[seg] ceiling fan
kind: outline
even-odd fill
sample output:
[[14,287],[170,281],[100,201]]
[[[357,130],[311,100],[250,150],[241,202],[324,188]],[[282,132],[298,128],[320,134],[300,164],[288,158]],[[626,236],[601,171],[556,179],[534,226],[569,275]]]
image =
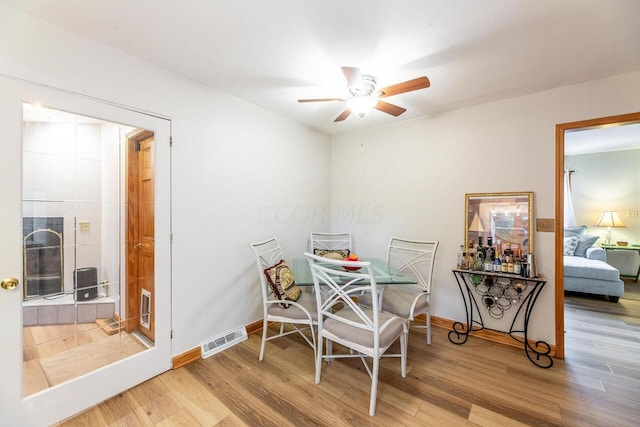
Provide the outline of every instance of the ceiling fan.
[[347,107],[333,122],[343,121],[353,112],[362,117],[374,108],[378,110],[396,117],[405,112],[407,109],[385,102],[380,99],[383,98],[429,87],[430,83],[428,78],[424,76],[376,90],[376,80],[373,76],[366,74],[361,74],[360,69],[356,67],[340,67],[348,83],[349,96],[346,98],[328,98],[300,99],[297,101],[302,103],[311,102],[341,101],[347,103]]

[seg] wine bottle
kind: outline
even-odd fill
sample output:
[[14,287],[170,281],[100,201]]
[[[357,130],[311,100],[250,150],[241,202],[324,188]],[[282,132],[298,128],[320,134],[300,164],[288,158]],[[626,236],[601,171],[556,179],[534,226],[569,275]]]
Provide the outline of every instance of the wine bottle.
[[513,254],[513,252],[511,248],[511,242],[507,242],[505,243],[506,247],[505,252],[504,250],[505,255],[512,256]]
[[493,271],[493,268],[491,254],[491,249],[490,247],[486,249],[485,253],[484,266],[484,270],[487,271]]
[[498,250],[496,250],[496,253],[493,262],[493,271],[496,272],[501,272],[501,262],[500,255]]
[[521,274],[521,262],[520,257],[521,256],[517,255],[515,260],[514,265],[513,273],[519,275]]
[[475,267],[474,269],[480,271],[482,271],[484,268],[484,260],[483,253],[480,251],[479,250],[476,254]]

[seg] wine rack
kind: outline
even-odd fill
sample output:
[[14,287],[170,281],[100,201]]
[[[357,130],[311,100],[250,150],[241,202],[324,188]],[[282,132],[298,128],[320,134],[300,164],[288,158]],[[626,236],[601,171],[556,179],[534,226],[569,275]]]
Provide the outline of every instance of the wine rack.
[[[553,364],[553,360],[550,355],[551,347],[544,341],[539,340],[531,344],[528,339],[528,326],[533,308],[542,290],[546,284],[545,278],[541,275],[534,278],[524,277],[515,274],[459,269],[452,269],[463,298],[466,315],[466,325],[461,322],[454,322],[453,328],[447,336],[452,344],[461,345],[467,342],[469,334],[485,329],[510,335],[513,339],[523,344],[524,350],[527,357],[532,363],[542,368],[550,368]],[[508,330],[500,330],[486,327],[483,315],[496,319],[509,318],[513,316]]]

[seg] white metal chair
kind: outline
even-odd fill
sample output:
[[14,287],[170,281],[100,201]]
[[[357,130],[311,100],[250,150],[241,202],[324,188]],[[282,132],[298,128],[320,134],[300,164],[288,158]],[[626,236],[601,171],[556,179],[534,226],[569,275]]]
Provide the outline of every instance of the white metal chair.
[[[315,297],[310,293],[301,293],[297,301],[281,300],[276,297],[265,275],[265,269],[272,267],[284,259],[280,246],[276,238],[271,238],[264,241],[250,244],[255,254],[263,300],[263,331],[259,361],[264,360],[265,346],[266,342],[293,333],[299,333],[314,350],[314,357],[317,348],[314,328],[317,324],[317,307]],[[277,335],[268,336],[268,328],[269,322],[280,322],[280,329]],[[311,331],[311,339],[304,333],[305,328]],[[285,332],[284,327],[288,323],[293,329]]]
[[388,265],[419,282],[415,285],[391,286],[386,288],[383,297],[382,309],[402,317],[407,323],[407,328],[417,314],[424,313],[426,317],[426,325],[413,325],[419,328],[426,328],[426,341],[429,346],[431,342],[430,299],[434,263],[439,241],[418,241],[392,237],[389,244],[387,259]]
[[[305,253],[311,269],[319,313],[318,322],[318,348],[316,354],[316,384],[320,383],[322,359],[351,358],[357,357],[361,359],[372,381],[369,413],[372,417],[375,413],[380,357],[401,357],[401,376],[406,378],[406,349],[407,329],[406,322],[397,315],[380,311],[378,305],[377,286],[370,262],[353,262],[323,258],[309,253]],[[352,299],[364,293],[370,294],[374,307],[368,308],[359,305]],[[348,354],[332,354],[330,350],[332,341],[353,350]],[[385,354],[386,350],[400,337],[400,354]],[[327,339],[327,354],[323,355],[323,338]],[[346,271],[344,267],[360,267],[360,271]],[[371,368],[365,357],[373,359]],[[321,288],[326,288],[328,292],[321,292]]]
[[[338,233],[316,232],[311,232],[310,237],[310,253],[322,256],[325,252],[325,257],[334,253],[344,253],[348,250],[347,254],[352,251],[352,241],[350,233]],[[337,259],[339,257],[335,256],[333,257]]]

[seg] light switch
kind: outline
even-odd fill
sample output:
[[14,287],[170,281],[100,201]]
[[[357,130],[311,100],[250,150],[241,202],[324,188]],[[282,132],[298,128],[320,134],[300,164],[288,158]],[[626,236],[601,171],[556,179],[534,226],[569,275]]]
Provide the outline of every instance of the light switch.
[[555,228],[555,222],[553,218],[537,218],[536,221],[536,230],[539,232],[553,232]]
[[627,211],[627,218],[638,218],[638,211]]
[[82,231],[90,231],[90,222],[88,221],[80,221],[79,224],[79,230]]

